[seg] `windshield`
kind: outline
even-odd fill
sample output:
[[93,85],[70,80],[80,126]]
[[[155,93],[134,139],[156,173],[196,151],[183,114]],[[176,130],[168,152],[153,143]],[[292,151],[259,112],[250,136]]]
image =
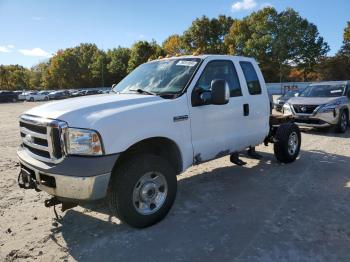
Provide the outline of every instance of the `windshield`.
[[332,85],[311,85],[306,88],[299,96],[302,97],[336,97],[343,96],[346,86],[345,84],[334,84]]
[[155,94],[174,94],[179,93],[184,89],[194,73],[199,64],[202,59],[196,58],[181,58],[175,59],[159,60],[143,64],[138,67],[120,82],[113,89],[114,92],[127,93],[134,92],[145,93],[147,92]]
[[286,98],[294,97],[297,92],[298,91],[289,91],[282,96]]

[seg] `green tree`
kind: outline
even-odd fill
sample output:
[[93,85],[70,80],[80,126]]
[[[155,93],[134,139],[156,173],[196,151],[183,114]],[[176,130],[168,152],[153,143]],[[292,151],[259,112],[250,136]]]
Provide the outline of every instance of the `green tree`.
[[229,32],[231,26],[234,20],[230,17],[221,15],[217,18],[209,19],[207,16],[203,16],[194,20],[189,28],[184,32],[183,36],[183,40],[187,52],[207,53],[216,54],[223,54],[227,53],[227,49],[224,43],[224,39],[225,35]]
[[[313,24],[302,18],[300,16],[297,12],[291,9],[288,9],[280,14],[282,27],[282,35],[284,35],[284,42],[289,43],[288,49],[291,51],[287,56],[303,73],[303,81],[307,81],[312,80],[308,77],[315,73],[315,67],[320,59],[326,55],[329,50],[329,46],[319,34],[317,27]],[[293,37],[289,36],[294,33]]]
[[318,65],[318,71],[320,75],[321,80],[350,80],[350,20],[344,30],[343,39],[343,45],[335,56],[322,59],[321,60]]
[[70,88],[93,87],[98,87],[104,85],[104,74],[107,73],[107,63],[106,54],[101,50],[99,50],[95,44],[84,43],[72,48],[68,48],[64,50],[60,50],[50,59],[48,69],[47,67],[47,72],[43,73],[42,80],[42,85],[47,88]]
[[317,70],[320,76],[320,80],[327,81],[345,80],[349,80],[350,78],[350,57],[343,55],[336,55],[332,57],[328,57],[321,59],[317,67]]
[[92,87],[101,86],[102,80],[102,71],[106,69],[102,62],[105,61],[103,52],[97,48],[96,44],[84,43],[74,48],[74,52],[78,63],[78,70],[77,74],[79,83],[80,81],[80,86],[85,87]]
[[128,73],[135,69],[135,68],[141,64],[146,62],[150,59],[155,59],[159,57],[160,56],[164,55],[164,52],[162,48],[154,41],[150,42],[144,41],[138,41],[131,47],[130,58],[128,62]]
[[29,88],[29,75],[30,71],[22,66],[18,65],[0,65],[0,89],[11,90],[20,90]]
[[43,83],[44,75],[47,71],[49,66],[49,63],[43,62],[44,63],[40,63],[32,67],[29,72],[29,85],[31,89],[45,88],[45,87]]
[[[77,53],[75,48],[68,48],[64,50],[59,50],[56,55],[51,58],[50,61],[49,71],[46,80],[46,84],[48,88],[57,88],[61,89],[66,88],[73,88],[77,87],[82,84],[81,80],[86,76],[81,74],[82,71],[80,67],[79,60]],[[85,85],[86,79],[84,83]]]
[[166,54],[169,55],[173,56],[179,54],[185,54],[185,50],[183,41],[182,37],[176,34],[170,36],[163,42],[162,46]]
[[343,40],[343,44],[341,48],[338,53],[338,55],[342,55],[349,56],[350,58],[350,21],[348,21],[347,24],[346,28],[344,29]]
[[225,38],[225,43],[230,54],[235,55],[239,55],[253,57],[260,63],[260,66],[264,74],[265,79],[269,81],[278,79],[278,74],[275,74],[283,69],[279,67],[278,58],[274,57],[274,51],[273,44],[276,39],[277,26],[276,24],[278,13],[274,8],[265,8],[257,12],[255,12],[241,20],[234,21],[228,33]]
[[318,60],[328,52],[329,48],[327,44],[319,34],[316,26],[310,23],[295,11],[289,8],[279,13],[272,7],[268,7],[251,14],[243,19],[234,22],[225,40],[225,42],[231,54],[250,56],[255,57],[260,63],[262,70],[267,81],[284,81],[292,66],[297,66],[304,71],[306,75],[314,69]]
[[107,51],[106,58],[108,62],[107,67],[107,72],[108,72],[106,81],[107,85],[107,86],[111,86],[113,84],[117,83],[123,79],[127,74],[128,64],[130,58],[130,54],[131,52],[129,48],[125,48],[119,47],[117,48],[111,49]]

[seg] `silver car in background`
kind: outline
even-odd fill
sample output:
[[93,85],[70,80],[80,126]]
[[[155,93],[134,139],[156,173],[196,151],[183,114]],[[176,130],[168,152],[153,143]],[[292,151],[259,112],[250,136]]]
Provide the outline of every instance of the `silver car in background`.
[[307,88],[300,93],[298,97],[293,97],[286,102],[283,107],[283,115],[294,115],[295,123],[301,126],[316,127],[326,127],[335,126],[338,132],[343,133],[346,131],[349,124],[350,100],[350,81],[335,81],[331,82],[323,82],[310,84]]

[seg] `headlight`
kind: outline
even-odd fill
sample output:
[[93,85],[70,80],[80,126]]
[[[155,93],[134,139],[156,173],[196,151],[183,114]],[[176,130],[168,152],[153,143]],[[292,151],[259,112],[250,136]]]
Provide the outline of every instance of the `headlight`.
[[102,155],[103,153],[102,142],[99,135],[96,131],[86,129],[68,128],[66,139],[67,151],[68,154],[77,155]]
[[291,115],[292,113],[292,112],[290,104],[286,103],[283,105],[283,114],[286,115]]
[[338,104],[334,103],[330,103],[332,104],[328,104],[321,106],[319,110],[318,111],[318,112],[323,113],[330,112],[334,112]]

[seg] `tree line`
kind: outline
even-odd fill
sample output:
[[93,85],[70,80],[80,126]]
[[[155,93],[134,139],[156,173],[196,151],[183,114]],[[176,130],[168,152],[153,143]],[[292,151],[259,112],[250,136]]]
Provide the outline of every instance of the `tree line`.
[[340,80],[350,79],[350,20],[344,31],[343,46],[334,56],[327,56],[329,47],[314,24],[302,17],[294,10],[290,8],[280,12],[272,7],[266,7],[242,19],[236,19],[223,15],[211,19],[205,16],[195,19],[189,27],[182,35],[175,34],[170,36],[160,45],[154,41],[138,41],[129,48],[119,46],[105,51],[98,48],[95,44],[83,43],[78,46],[57,51],[57,53],[47,61],[38,64],[29,69],[19,65],[0,65],[0,89],[59,89],[110,86],[118,82],[139,65],[149,60],[155,59],[166,56],[193,54],[227,54],[254,57],[259,63],[264,75],[266,82],[297,81]]

